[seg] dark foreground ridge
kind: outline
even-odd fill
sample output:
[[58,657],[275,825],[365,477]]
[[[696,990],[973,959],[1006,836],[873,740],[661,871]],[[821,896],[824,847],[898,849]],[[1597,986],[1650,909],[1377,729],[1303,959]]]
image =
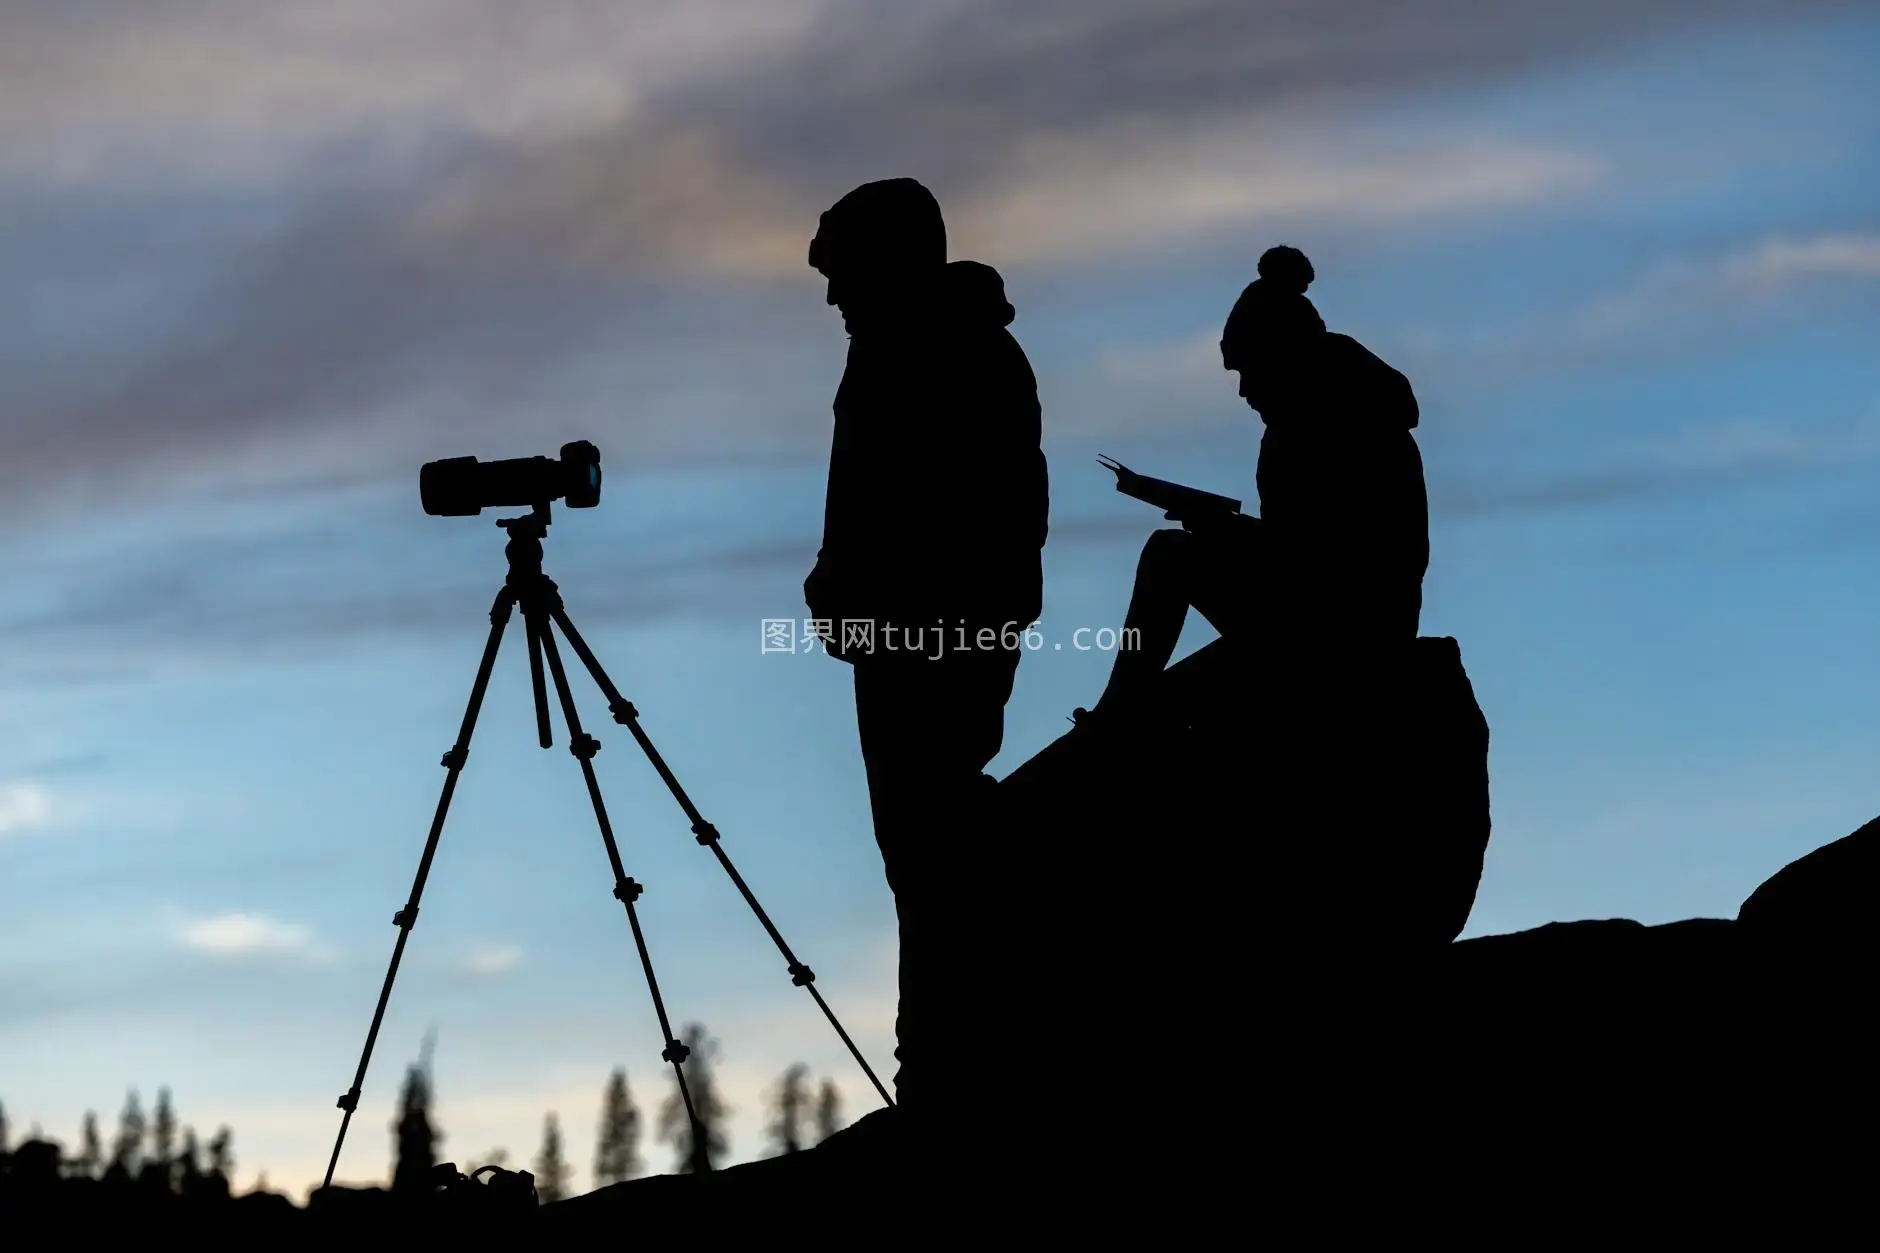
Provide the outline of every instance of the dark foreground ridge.
[[1460,942],[1488,842],[1487,731],[1453,640],[1421,639],[1401,662],[1361,674],[1300,664],[1278,685],[1216,643],[1168,671],[1160,703],[1131,722],[1078,727],[987,791],[989,818],[959,857],[982,870],[958,884],[980,936],[957,959],[976,977],[977,1008],[948,1041],[955,1065],[1013,1095],[998,1124],[972,1128],[982,1164],[964,1175],[933,1131],[883,1109],[808,1151],[706,1174],[637,1179],[546,1206],[469,1181],[413,1203],[379,1190],[328,1189],[303,1210],[279,1196],[161,1195],[60,1177],[53,1146],[26,1143],[6,1161],[3,1200],[9,1224],[38,1209],[91,1220],[122,1216],[255,1231],[326,1224],[364,1240],[409,1223],[496,1232],[552,1228],[721,1235],[801,1226],[844,1243],[921,1235],[959,1223],[980,1231],[1101,1229],[1146,1220],[1167,1237],[1219,1226],[1357,1228],[1548,1231],[1618,1220],[1630,1231],[1830,1227],[1866,1204],[1874,1163],[1876,1033],[1872,1024],[1880,818],[1780,870],[1726,919],[1576,921]]

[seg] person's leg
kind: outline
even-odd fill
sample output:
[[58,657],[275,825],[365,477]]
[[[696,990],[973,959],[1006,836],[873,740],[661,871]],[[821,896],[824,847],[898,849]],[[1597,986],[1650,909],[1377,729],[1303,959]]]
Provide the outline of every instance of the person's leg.
[[945,654],[939,660],[912,656],[858,662],[855,670],[858,722],[878,844],[896,907],[900,940],[896,1086],[899,1098],[925,1104],[943,1075],[959,1071],[965,1060],[951,1055],[969,1044],[949,1027],[969,1011],[958,971],[971,971],[974,911],[960,896],[975,879],[975,868],[960,863],[990,792],[983,771],[1002,743],[1004,706],[1011,692],[1018,650]]
[[1194,535],[1182,530],[1166,529],[1151,534],[1141,553],[1131,599],[1109,681],[1094,709],[1106,712],[1127,705],[1141,697],[1167,665],[1179,641],[1193,591],[1197,544]]

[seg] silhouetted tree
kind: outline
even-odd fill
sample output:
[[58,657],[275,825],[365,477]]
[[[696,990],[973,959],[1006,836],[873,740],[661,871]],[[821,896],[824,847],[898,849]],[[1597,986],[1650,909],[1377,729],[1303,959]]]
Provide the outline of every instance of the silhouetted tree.
[[150,1157],[156,1165],[165,1168],[170,1167],[175,1155],[177,1126],[170,1091],[166,1086],[160,1089],[151,1125]]
[[771,1097],[773,1116],[767,1127],[769,1142],[768,1153],[773,1156],[798,1152],[802,1149],[806,1122],[811,1101],[807,1086],[809,1067],[801,1062],[789,1067],[780,1078]]
[[200,1148],[196,1134],[192,1127],[185,1127],[182,1134],[181,1147],[176,1159],[173,1174],[180,1190],[187,1194],[194,1194],[198,1189],[202,1174]]
[[685,1028],[684,1041],[690,1052],[682,1067],[702,1134],[695,1138],[678,1083],[660,1108],[659,1139],[675,1147],[679,1173],[704,1173],[715,1168],[729,1148],[724,1126],[730,1111],[719,1096],[712,1070],[719,1044],[708,1036],[702,1024],[692,1023]]
[[230,1127],[222,1126],[210,1140],[207,1148],[209,1173],[220,1177],[226,1181],[232,1181],[234,1162],[232,1154],[232,1133]]
[[8,1151],[10,1146],[9,1139],[9,1127],[4,1107],[4,1103],[0,1103],[0,1154]]
[[137,1092],[132,1088],[121,1114],[111,1161],[113,1167],[120,1167],[134,1179],[140,1171],[147,1127],[145,1118]]
[[413,1065],[408,1069],[400,1095],[400,1113],[393,1125],[395,1137],[395,1164],[392,1188],[397,1194],[424,1195],[430,1191],[430,1174],[437,1161],[437,1150],[442,1138],[431,1122],[431,1086],[429,1076],[421,1066]]
[[545,1204],[563,1199],[568,1193],[571,1171],[563,1155],[562,1139],[557,1116],[551,1111],[545,1119],[542,1145],[534,1166],[535,1186],[539,1201]]
[[95,1178],[104,1163],[102,1145],[95,1112],[88,1110],[84,1117],[81,1133],[79,1154],[72,1160],[72,1173],[80,1177]]
[[474,1175],[475,1171],[486,1165],[501,1168],[506,1167],[510,1156],[505,1148],[497,1147],[471,1159],[464,1170],[465,1174]]
[[599,1187],[633,1178],[644,1170],[638,1147],[641,1133],[640,1113],[631,1098],[625,1070],[617,1068],[610,1077],[604,1096],[594,1171],[594,1186]]
[[824,1079],[821,1085],[816,1104],[815,1119],[817,1142],[825,1140],[843,1127],[840,1092],[832,1079]]

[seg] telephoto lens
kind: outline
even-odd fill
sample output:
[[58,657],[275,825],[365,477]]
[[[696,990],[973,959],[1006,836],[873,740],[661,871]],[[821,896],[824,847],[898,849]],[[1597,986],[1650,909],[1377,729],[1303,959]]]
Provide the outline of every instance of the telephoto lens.
[[532,507],[562,500],[571,508],[592,508],[599,503],[602,475],[597,447],[587,440],[563,444],[559,460],[542,456],[483,462],[469,456],[427,462],[420,471],[420,495],[425,514],[433,516],[475,516],[488,507]]

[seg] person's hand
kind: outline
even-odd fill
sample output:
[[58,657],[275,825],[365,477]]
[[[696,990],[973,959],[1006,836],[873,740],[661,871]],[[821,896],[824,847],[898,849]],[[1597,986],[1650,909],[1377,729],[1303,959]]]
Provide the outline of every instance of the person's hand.
[[1180,521],[1184,529],[1201,538],[1221,538],[1241,533],[1249,519],[1239,513],[1204,512],[1177,519],[1173,514],[1167,515],[1171,520]]

